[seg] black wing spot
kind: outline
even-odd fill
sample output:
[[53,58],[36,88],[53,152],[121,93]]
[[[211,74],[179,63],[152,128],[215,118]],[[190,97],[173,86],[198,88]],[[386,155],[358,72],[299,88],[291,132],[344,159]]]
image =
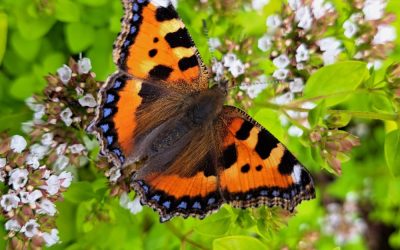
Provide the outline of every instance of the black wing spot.
[[194,45],[193,42],[189,36],[186,28],[181,28],[177,30],[177,31],[169,33],[165,36],[165,40],[167,41],[171,48],[175,48],[180,47],[189,48],[193,46]]
[[256,168],[257,171],[261,171],[262,170],[262,166],[260,165],[259,164]]
[[247,121],[244,121],[240,128],[236,133],[236,138],[240,140],[245,140],[250,136],[250,132],[254,126],[251,122]]
[[156,10],[156,20],[160,22],[166,21],[178,18],[177,12],[175,11],[174,7],[170,4],[167,8],[163,7],[161,7]]
[[151,50],[150,50],[148,54],[149,54],[149,57],[155,57],[157,55],[158,51],[157,49],[153,49]]
[[162,93],[159,87],[158,89],[155,85],[144,82],[143,83],[139,92],[139,95],[142,99],[142,104],[146,104],[154,101],[160,97]]
[[185,71],[191,68],[198,66],[198,63],[196,55],[194,55],[190,57],[187,57],[180,59],[178,64],[179,68],[181,71]]
[[265,130],[261,130],[258,135],[258,140],[257,144],[255,148],[256,151],[263,160],[267,159],[270,155],[271,151],[278,145],[279,141],[267,131]]
[[279,163],[278,167],[278,171],[282,174],[285,175],[289,175],[293,172],[293,168],[298,162],[294,156],[286,149],[285,150],[285,151],[280,163]]
[[223,153],[223,157],[222,162],[223,160],[223,166],[226,168],[228,168],[232,166],[236,161],[237,163],[237,152],[235,144],[231,144],[225,149]]
[[250,168],[250,166],[251,165],[247,164],[241,167],[241,171],[242,173],[246,173],[249,172]]
[[157,37],[156,36],[153,40],[153,43],[158,43],[159,42],[159,38]]
[[157,78],[162,80],[166,80],[170,75],[173,70],[173,69],[167,66],[161,65],[156,65],[152,70],[151,69],[149,73],[151,77]]

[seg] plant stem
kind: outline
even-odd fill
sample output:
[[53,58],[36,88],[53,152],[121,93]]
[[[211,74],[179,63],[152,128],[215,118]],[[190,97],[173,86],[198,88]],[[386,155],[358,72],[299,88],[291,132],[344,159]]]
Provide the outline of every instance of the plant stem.
[[[177,237],[182,241],[180,242],[186,242],[199,249],[208,250],[210,249],[202,245],[197,243],[198,242],[193,241],[189,238],[188,237],[187,238],[188,234],[185,235],[181,233],[181,231],[174,226],[171,222],[168,222],[165,224],[168,229]],[[190,235],[190,232],[189,233]]]
[[359,111],[341,110],[328,110],[328,113],[333,114],[337,114],[344,113],[352,116],[353,117],[365,119],[383,120],[386,121],[397,121],[397,123],[400,119],[400,115],[398,114],[391,114],[379,113],[363,111]]

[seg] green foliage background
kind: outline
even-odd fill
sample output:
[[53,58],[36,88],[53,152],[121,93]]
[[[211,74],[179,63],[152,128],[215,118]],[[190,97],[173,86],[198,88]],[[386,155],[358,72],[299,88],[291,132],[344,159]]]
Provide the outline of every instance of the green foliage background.
[[[314,233],[318,236],[313,246],[318,249],[334,249],[336,245],[332,237],[323,235],[321,231],[321,219],[326,213],[325,205],[327,200],[342,201],[349,192],[359,193],[360,197],[361,216],[368,222],[368,233],[379,234],[371,239],[381,240],[387,247],[400,248],[400,182],[396,174],[400,172],[399,151],[399,133],[394,123],[363,120],[371,129],[361,140],[361,146],[354,150],[352,159],[343,166],[342,177],[336,177],[321,169],[317,162],[311,160],[311,150],[302,146],[301,140],[288,138],[285,129],[281,127],[277,114],[269,109],[255,106],[249,112],[287,145],[314,174],[318,188],[317,199],[299,205],[297,215],[287,220],[287,224],[282,223],[279,211],[266,209],[247,211],[234,210],[226,206],[219,212],[202,221],[178,218],[164,224],[158,223],[158,216],[148,208],[138,215],[133,215],[119,205],[119,200],[110,197],[106,179],[91,165],[78,170],[76,181],[65,195],[65,201],[57,204],[59,212],[58,225],[62,243],[51,248],[56,249],[180,249],[279,249],[285,246],[294,249],[300,248],[302,242],[310,241],[310,234]],[[122,7],[119,0],[0,0],[0,131],[7,130],[13,134],[20,132],[20,123],[31,119],[31,114],[23,101],[34,93],[39,93],[45,86],[44,76],[54,72],[72,56],[78,58],[79,53],[90,58],[98,80],[103,80],[116,69],[112,62],[112,44],[120,29],[120,19],[122,15]],[[238,41],[247,36],[261,37],[265,31],[265,18],[281,8],[282,1],[272,1],[262,13],[241,9],[242,0],[236,3],[239,7],[227,12],[217,12],[212,9],[206,9],[193,13],[193,7],[198,1],[180,1],[178,11],[188,28],[206,62],[210,62],[207,40],[202,31],[202,19],[207,20],[210,36],[224,39],[229,33],[229,38]],[[348,80],[341,86],[339,77],[329,70],[322,77],[315,80],[313,86],[307,86],[306,93],[318,91],[319,83],[326,81],[324,86],[335,86],[334,90],[346,91]],[[366,94],[350,96],[344,105],[355,110],[369,110],[374,103],[373,97]],[[349,245],[342,246],[343,249],[367,249],[369,240],[366,236]],[[387,10],[400,16],[399,0],[390,0]],[[385,63],[385,67],[396,61],[400,61],[400,50],[398,46]],[[379,99],[379,111],[392,112],[385,102]],[[386,141],[387,155],[396,157],[390,160],[391,169],[386,165],[384,147]],[[376,73],[376,78],[383,78],[384,69]],[[5,238],[4,228],[0,228],[1,239]],[[395,24],[400,35],[400,19]],[[5,249],[5,242],[1,241],[0,248]],[[271,73],[267,66],[264,72]],[[364,195],[367,184],[368,194]],[[336,1],[339,7],[342,1]],[[326,84],[328,80],[332,85]]]

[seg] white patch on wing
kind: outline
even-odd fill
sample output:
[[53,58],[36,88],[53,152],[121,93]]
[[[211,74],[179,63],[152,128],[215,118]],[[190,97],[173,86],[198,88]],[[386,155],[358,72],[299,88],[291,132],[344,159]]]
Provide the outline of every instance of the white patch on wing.
[[292,178],[294,183],[297,184],[299,184],[301,179],[301,172],[302,166],[298,164],[297,164],[293,167],[293,171],[291,175]]
[[176,8],[177,4],[177,1],[171,0],[173,1],[169,0],[151,0],[150,2],[154,5],[158,7],[168,7],[172,1],[172,5]]

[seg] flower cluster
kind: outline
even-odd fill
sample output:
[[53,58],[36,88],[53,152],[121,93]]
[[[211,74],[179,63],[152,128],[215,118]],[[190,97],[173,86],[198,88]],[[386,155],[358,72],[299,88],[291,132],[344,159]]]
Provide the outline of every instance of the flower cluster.
[[8,191],[1,195],[0,201],[1,209],[6,219],[5,228],[9,233],[7,234],[11,239],[11,248],[16,249],[21,249],[25,248],[29,245],[38,247],[43,245],[50,246],[59,241],[57,228],[55,228],[55,216],[57,212],[54,202],[58,201],[62,199],[62,194],[71,183],[72,179],[72,173],[65,171],[60,171],[57,175],[55,170],[45,165],[46,157],[44,149],[39,149],[38,144],[28,144],[25,138],[19,135],[15,135],[10,138],[3,138],[0,142],[0,163],[1,181],[8,186]]
[[310,75],[317,69],[325,65],[334,63],[341,52],[341,42],[333,37],[326,37],[325,32],[336,22],[337,14],[333,6],[330,2],[322,0],[307,1],[299,0],[289,0],[289,4],[284,7],[281,14],[275,14],[268,17],[266,23],[268,29],[264,36],[258,40],[258,48],[264,52],[269,52],[270,57],[276,69],[271,76],[286,87],[279,89],[281,93],[289,93],[296,95],[302,93],[304,84]]
[[352,0],[350,6],[350,17],[343,23],[344,35],[345,37],[354,43],[355,47],[353,58],[359,60],[363,60],[369,62],[369,67],[375,67],[375,69],[379,69],[382,65],[382,61],[394,47],[394,42],[396,38],[396,30],[391,24],[394,20],[396,16],[384,12],[387,4],[387,0]]
[[313,146],[320,149],[321,153],[320,153],[326,163],[332,167],[336,174],[341,174],[341,161],[348,159],[347,153],[351,151],[353,147],[359,146],[360,142],[358,138],[348,132],[340,130],[329,130],[324,128],[318,127],[310,133],[310,140],[313,144]]
[[358,199],[356,194],[352,192],[349,192],[346,197],[344,204],[333,203],[327,204],[327,210],[328,214],[322,219],[321,224],[323,233],[327,235],[333,236],[336,244],[342,246],[349,243],[355,242],[356,240],[361,238],[367,227],[366,222],[359,216]]
[[70,185],[74,176],[67,170],[71,167],[79,167],[88,162],[87,154],[89,149],[85,143],[81,133],[88,125],[94,116],[94,108],[98,105],[94,97],[100,85],[94,80],[94,74],[90,72],[91,64],[89,59],[84,58],[76,62],[71,60],[69,66],[65,65],[58,70],[56,75],[51,75],[47,77],[48,84],[44,91],[45,96],[35,96],[27,99],[26,103],[29,108],[34,111],[33,120],[23,124],[22,129],[27,135],[27,137],[16,135],[9,137],[5,135],[0,138],[0,181],[6,184],[7,190],[1,194],[0,203],[2,212],[7,220],[5,225],[12,249],[22,249],[53,245],[59,241],[58,232],[55,223],[55,217],[57,213],[55,202],[62,199],[62,194]]

